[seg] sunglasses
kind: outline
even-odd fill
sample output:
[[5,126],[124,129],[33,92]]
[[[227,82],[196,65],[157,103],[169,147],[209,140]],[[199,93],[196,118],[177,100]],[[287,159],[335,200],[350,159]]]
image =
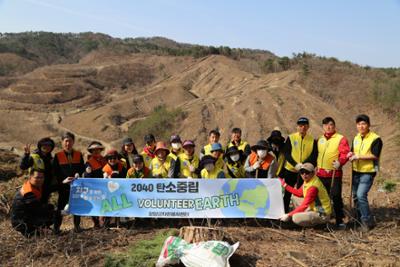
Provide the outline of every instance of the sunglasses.
[[300,174],[307,174],[307,175],[311,173],[310,171],[303,169],[301,169],[300,172]]

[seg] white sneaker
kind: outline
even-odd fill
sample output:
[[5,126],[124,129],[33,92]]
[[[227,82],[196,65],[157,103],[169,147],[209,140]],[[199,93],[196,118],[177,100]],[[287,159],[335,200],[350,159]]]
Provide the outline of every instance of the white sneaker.
[[70,214],[69,209],[69,204],[67,204],[61,212],[62,215],[69,215]]

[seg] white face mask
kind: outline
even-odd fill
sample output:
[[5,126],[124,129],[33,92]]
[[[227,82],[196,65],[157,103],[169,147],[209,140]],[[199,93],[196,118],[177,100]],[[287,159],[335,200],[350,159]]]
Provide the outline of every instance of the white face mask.
[[260,158],[264,158],[267,154],[267,150],[257,150],[257,154]]
[[230,156],[230,159],[235,162],[239,160],[240,156],[239,154],[234,154]]
[[182,144],[180,143],[172,143],[171,145],[173,149],[177,150],[181,148],[182,146]]
[[214,168],[214,164],[208,163],[210,164],[206,164],[204,167],[208,172],[212,171]]

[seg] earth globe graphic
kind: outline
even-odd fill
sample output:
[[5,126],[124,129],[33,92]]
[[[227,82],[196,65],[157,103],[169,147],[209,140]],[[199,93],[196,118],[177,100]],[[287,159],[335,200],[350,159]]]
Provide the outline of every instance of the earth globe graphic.
[[227,217],[264,217],[268,214],[270,206],[270,199],[268,190],[266,186],[260,181],[256,179],[252,179],[250,183],[250,179],[229,179],[222,187],[220,193],[225,195],[230,194],[237,195],[239,196],[240,204],[239,206],[222,208],[222,213]]

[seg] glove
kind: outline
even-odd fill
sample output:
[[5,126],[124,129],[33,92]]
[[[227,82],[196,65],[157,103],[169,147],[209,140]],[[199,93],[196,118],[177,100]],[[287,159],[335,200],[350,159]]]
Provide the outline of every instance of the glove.
[[290,218],[289,214],[284,214],[280,219],[280,221],[286,222],[290,221],[291,217]]
[[295,167],[296,171],[299,172],[303,164],[301,163],[297,163]]
[[353,155],[348,159],[351,161],[358,160],[359,159],[359,155],[353,154],[355,155]]
[[108,175],[105,171],[103,174],[103,178],[107,179],[108,178],[110,177]]
[[332,165],[335,170],[339,170],[341,166],[340,162],[337,160],[333,161],[333,164]]
[[287,185],[284,179],[280,178],[278,178],[281,183],[282,187],[284,187],[284,189]]
[[90,174],[92,171],[92,169],[89,165],[86,169],[86,173]]
[[252,166],[253,169],[258,169],[260,166],[260,162],[258,161],[256,161]]
[[189,177],[186,178],[188,179],[193,179],[193,178],[189,176]]

